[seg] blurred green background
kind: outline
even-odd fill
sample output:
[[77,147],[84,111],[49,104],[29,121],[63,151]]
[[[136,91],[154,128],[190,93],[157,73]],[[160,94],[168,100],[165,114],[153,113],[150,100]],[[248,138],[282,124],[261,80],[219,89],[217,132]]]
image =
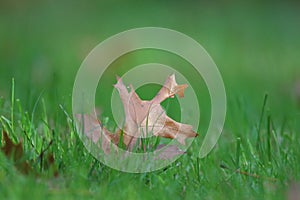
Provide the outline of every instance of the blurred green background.
[[[24,126],[35,133],[33,139],[42,147],[44,143],[44,134],[56,133],[50,153],[54,153],[55,161],[58,166],[60,175],[58,179],[41,181],[39,177],[18,176],[7,160],[1,158],[0,183],[0,195],[9,193],[11,199],[58,195],[60,200],[63,193],[70,199],[69,192],[76,198],[97,194],[102,197],[114,199],[116,194],[131,200],[141,196],[156,197],[160,199],[181,199],[196,196],[243,199],[266,199],[283,198],[290,183],[299,180],[299,166],[300,70],[300,1],[251,1],[225,0],[217,2],[179,1],[139,1],[135,0],[127,1],[116,0],[106,1],[73,1],[69,0],[55,1],[37,1],[0,0],[0,115],[9,125],[9,119],[13,119],[11,101],[12,77],[15,81],[15,97],[20,100],[21,107],[16,103],[14,112],[15,116],[16,135],[26,143],[23,131]],[[172,66],[186,76],[197,93],[201,110],[200,135],[186,154],[166,170],[140,175],[121,173],[104,166],[96,161],[76,138],[71,127],[72,120],[65,115],[71,114],[72,89],[76,74],[83,60],[94,47],[112,35],[129,29],[148,26],[170,28],[188,35],[200,43],[212,57],[222,74],[227,93],[228,109],[225,127],[221,139],[213,152],[204,159],[198,159],[196,155],[208,124],[210,115],[210,104],[209,95],[203,80],[192,71],[192,66],[182,59],[170,53],[152,50],[143,50],[130,53],[119,58],[113,63],[100,81],[96,98],[97,105],[104,117],[108,116],[107,124],[112,127],[110,98],[116,74],[121,76],[132,67],[144,63],[155,62]],[[137,91],[143,98],[150,99],[160,87],[146,86]],[[177,119],[179,109],[177,99],[168,102],[171,106],[168,114]],[[260,118],[265,93],[269,94],[265,116]],[[239,174],[229,170],[240,168],[251,175]],[[23,150],[32,155],[32,148],[28,142]],[[265,149],[272,150],[272,159],[264,159],[268,156]],[[276,183],[269,181],[263,177],[278,178]],[[270,135],[274,128],[276,145]],[[218,166],[225,163],[228,169]],[[255,174],[262,175],[258,179]]]
[[[173,29],[189,35],[203,45],[218,66],[224,80],[228,99],[228,125],[233,124],[245,111],[248,118],[260,112],[264,94],[269,92],[270,108],[276,117],[283,118],[295,110],[297,102],[297,96],[296,85],[300,75],[300,61],[299,57],[300,41],[300,4],[296,1],[269,1],[262,3],[258,1],[249,2],[237,1],[204,2],[186,1],[67,1],[12,1],[0,1],[0,96],[9,100],[11,87],[11,78],[15,77],[16,87],[16,98],[20,98],[23,105],[27,110],[32,111],[35,103],[40,95],[44,98],[49,111],[58,111],[60,103],[70,110],[72,89],[76,73],[82,61],[93,48],[102,41],[115,34],[135,27],[155,26]],[[97,92],[97,101],[105,116],[110,116],[110,91],[115,80],[115,73],[120,75],[135,65],[150,62],[160,62],[164,64],[175,65],[177,69],[190,77],[203,105],[199,105],[203,111],[204,121],[209,119],[209,100],[208,93],[200,77],[194,77],[182,60],[173,55],[162,52],[145,50],[144,52],[135,52],[117,60],[107,73],[107,77],[101,82],[108,91]],[[231,118],[235,114],[237,118]]]

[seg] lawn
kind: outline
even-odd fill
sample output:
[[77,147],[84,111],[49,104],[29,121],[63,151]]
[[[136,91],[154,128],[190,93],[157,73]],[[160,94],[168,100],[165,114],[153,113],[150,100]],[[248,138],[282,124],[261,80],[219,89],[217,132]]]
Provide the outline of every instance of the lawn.
[[[26,1],[0,1],[0,132],[6,132],[12,143],[9,156],[5,154],[5,142],[0,142],[0,199],[81,199],[85,198],[100,199],[277,199],[300,198],[300,153],[299,149],[300,137],[300,61],[299,57],[300,41],[300,5],[297,1],[254,3],[235,1],[229,1],[198,3],[191,1],[153,1],[149,2],[135,1],[75,2],[66,0],[60,1]],[[199,135],[185,154],[166,168],[153,172],[138,174],[125,173],[109,168],[97,160],[86,150],[75,129],[72,114],[72,90],[77,71],[85,58],[94,47],[112,35],[133,28],[150,26],[173,29],[191,37],[201,44],[210,55],[218,67],[225,85],[227,98],[227,115],[222,134],[217,144],[207,157],[200,159],[198,153],[207,129],[210,118],[211,104],[209,94],[202,78],[193,73],[192,66],[176,55],[156,50],[141,50],[124,55],[111,64],[100,81],[95,99],[97,108],[102,111],[99,117],[111,131],[116,125],[112,115],[112,106],[110,100],[116,75],[122,76],[130,69],[137,65],[156,62],[168,65],[181,72],[190,82],[191,86],[197,93],[198,103],[201,110],[201,120],[197,131]],[[180,120],[178,102],[176,98],[164,103],[168,113],[173,119]],[[151,99],[159,89],[157,85],[149,85],[138,89],[137,93],[144,99]],[[4,134],[0,134],[0,139],[4,140]],[[14,146],[20,142],[22,148]]]

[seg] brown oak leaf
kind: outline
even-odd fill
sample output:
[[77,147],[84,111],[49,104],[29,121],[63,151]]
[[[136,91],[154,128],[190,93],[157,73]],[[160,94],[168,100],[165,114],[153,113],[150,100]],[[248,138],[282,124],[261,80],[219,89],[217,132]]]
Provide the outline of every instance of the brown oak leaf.
[[136,138],[142,136],[143,133],[147,133],[152,132],[153,135],[178,140],[181,144],[185,145],[185,139],[191,137],[195,137],[198,135],[192,130],[192,126],[190,125],[179,123],[167,116],[165,111],[160,104],[163,101],[168,98],[173,98],[176,93],[180,97],[184,97],[184,91],[187,87],[187,85],[177,85],[175,78],[174,74],[167,78],[166,82],[156,96],[150,101],[145,101],[141,100],[134,90],[132,86],[130,86],[130,93],[120,78],[115,86],[119,93],[122,101],[125,112],[125,123],[124,132],[128,135],[135,138],[129,145],[130,150],[134,146],[136,142]]
[[[193,130],[191,125],[179,123],[167,116],[166,112],[160,104],[163,101],[168,98],[173,98],[177,94],[180,98],[184,97],[184,91],[189,85],[177,85],[174,74],[169,76],[161,89],[153,99],[149,101],[141,100],[139,96],[136,93],[132,85],[130,85],[130,91],[128,91],[121,78],[117,77],[117,82],[114,86],[118,91],[122,102],[125,114],[125,124],[122,130],[120,129],[114,134],[110,132],[102,126],[100,121],[96,119],[96,114],[79,114],[75,115],[76,119],[80,122],[81,126],[80,128],[89,139],[94,143],[100,145],[105,154],[110,154],[113,146],[113,150],[117,152],[117,146],[120,142],[122,136],[122,141],[128,150],[132,150],[136,146],[139,139],[151,136],[161,137],[175,139],[182,145],[186,144],[185,139],[195,137],[198,135]],[[184,153],[177,146],[171,145],[171,146],[164,148],[157,157],[160,159],[168,159]],[[162,145],[158,147],[155,152],[162,149]]]

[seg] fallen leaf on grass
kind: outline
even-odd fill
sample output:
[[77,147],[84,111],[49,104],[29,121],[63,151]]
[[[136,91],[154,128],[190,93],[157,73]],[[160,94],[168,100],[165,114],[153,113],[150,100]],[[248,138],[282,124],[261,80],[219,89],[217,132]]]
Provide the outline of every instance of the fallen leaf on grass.
[[[122,101],[125,112],[125,123],[124,132],[128,135],[135,138],[140,137],[142,133],[147,133],[150,131],[153,135],[166,138],[175,139],[182,144],[185,145],[185,139],[191,137],[195,137],[198,135],[192,130],[192,126],[190,125],[179,123],[167,116],[165,111],[160,104],[163,101],[168,98],[174,98],[175,94],[179,94],[179,97],[184,97],[184,91],[187,87],[187,85],[178,85],[175,79],[175,75],[170,75],[167,79],[164,85],[155,97],[150,101],[145,101],[141,100],[137,94],[132,86],[130,86],[131,90],[132,91],[128,92],[126,87],[120,78],[115,86],[119,93]],[[136,141],[135,139],[129,144],[126,145],[131,149],[135,145]]]
[[4,144],[4,145],[1,149],[1,150],[5,155],[6,157],[10,159],[12,158],[15,164],[15,167],[20,171],[23,173],[28,174],[31,168],[30,167],[27,161],[24,161],[23,155],[23,151],[22,142],[17,143],[19,144],[14,144],[12,140],[9,137],[7,133],[8,132],[2,131],[2,144]]
[[[117,78],[117,82],[114,86],[118,91],[122,102],[125,113],[125,123],[124,128],[116,131],[116,133],[112,133],[103,127],[100,121],[96,119],[96,115],[88,114],[78,114],[74,116],[81,124],[80,130],[94,143],[100,145],[105,154],[110,154],[112,149],[117,152],[117,146],[122,141],[128,151],[130,151],[139,144],[139,138],[145,138],[150,136],[163,137],[163,138],[176,139],[180,144],[184,145],[186,144],[185,139],[190,138],[197,137],[197,133],[194,132],[191,125],[179,123],[167,116],[166,112],[160,104],[163,101],[168,98],[173,98],[177,94],[180,98],[184,98],[184,90],[188,87],[186,84],[182,85],[178,85],[175,79],[175,75],[171,75],[167,79],[163,86],[156,96],[152,100],[148,101],[141,100],[139,96],[136,93],[132,85],[130,85],[130,91],[128,91],[121,78]],[[172,145],[165,147],[159,146],[156,152],[161,149],[160,154],[156,158],[163,159],[171,159],[171,158],[184,153],[177,146]]]
[[[32,164],[29,160],[25,160],[25,158],[23,150],[23,144],[21,140],[18,144],[14,144],[14,143],[9,137],[7,133],[8,132],[2,131],[2,146],[1,150],[8,159],[12,159],[14,163],[15,168],[19,171],[24,174],[28,174],[31,172],[33,172],[30,164]],[[53,174],[56,178],[58,175],[58,170],[56,164],[55,166],[55,162],[53,154],[51,153],[46,154],[46,159],[44,160],[43,158],[46,152],[52,143],[52,140],[48,145],[48,147],[42,151],[38,157],[40,159],[40,163],[41,169],[50,171],[52,176]]]

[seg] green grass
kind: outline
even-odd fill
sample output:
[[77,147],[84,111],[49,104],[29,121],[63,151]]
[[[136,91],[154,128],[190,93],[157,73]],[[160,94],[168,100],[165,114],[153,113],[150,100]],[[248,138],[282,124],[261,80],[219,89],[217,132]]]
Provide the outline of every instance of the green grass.
[[[22,141],[24,153],[22,160],[28,160],[32,169],[29,174],[24,174],[17,169],[13,160],[0,153],[0,199],[81,199],[85,198],[100,199],[286,199],[291,183],[300,181],[300,153],[299,149],[300,137],[300,112],[296,97],[293,96],[294,81],[299,80],[300,14],[297,2],[254,4],[247,4],[236,2],[216,4],[212,3],[198,4],[193,3],[155,2],[144,3],[132,1],[130,4],[117,1],[113,3],[106,2],[89,4],[75,4],[65,1],[55,4],[50,1],[41,2],[15,3],[0,2],[0,25],[6,29],[0,29],[0,131],[6,130],[14,142]],[[186,62],[173,55],[148,50],[130,53],[114,62],[98,85],[103,89],[97,92],[97,105],[103,112],[103,119],[107,117],[106,125],[113,129],[115,125],[111,117],[110,96],[115,74],[121,75],[135,65],[150,62],[169,63],[188,77],[200,100],[201,118],[199,136],[185,155],[167,168],[155,172],[140,174],[129,174],[117,171],[107,167],[92,157],[84,147],[75,130],[73,124],[71,105],[71,95],[73,83],[78,67],[89,51],[101,41],[114,34],[134,27],[159,26],[175,29],[189,35],[201,43],[214,59],[224,79],[228,99],[226,123],[221,138],[212,152],[204,160],[197,157],[210,116],[210,103],[208,93],[201,77],[195,76]],[[137,92],[144,98],[151,98],[158,87],[144,87]],[[176,116],[177,104],[175,99],[169,103],[169,114]],[[51,166],[47,160],[48,155],[53,155],[55,162]],[[59,176],[53,176],[57,170]]]
[[[14,103],[10,103],[11,110],[15,109],[14,118],[17,123],[14,127],[10,120],[1,115],[2,128],[10,133],[10,138],[23,141],[24,153],[24,159],[29,160],[32,169],[28,175],[24,175],[14,167],[14,162],[1,153],[0,184],[2,198],[42,198],[46,197],[55,198],[96,198],[115,199],[116,195],[120,198],[131,199],[150,198],[158,199],[207,198],[218,199],[222,198],[235,199],[244,198],[263,199],[281,199],[285,197],[286,189],[291,181],[299,179],[299,168],[300,157],[298,149],[299,138],[296,133],[297,127],[293,127],[297,122],[288,118],[284,124],[275,124],[269,111],[262,112],[260,120],[252,125],[247,126],[248,131],[243,133],[233,132],[229,129],[225,129],[221,139],[215,149],[208,157],[201,159],[197,158],[200,141],[195,142],[186,154],[170,166],[155,172],[140,174],[127,174],[108,168],[92,157],[84,147],[77,135],[68,112],[61,106],[60,118],[52,126],[47,118],[47,110],[42,106],[44,112],[43,118],[37,123],[32,123],[33,115],[29,116],[27,112],[23,112],[19,101],[15,101],[18,108],[13,108]],[[40,153],[47,148],[50,141],[54,141],[46,151],[44,155],[53,154],[55,161],[55,170],[58,170],[58,177],[54,176],[53,170],[41,165]],[[268,105],[266,100],[262,110],[266,110]]]

